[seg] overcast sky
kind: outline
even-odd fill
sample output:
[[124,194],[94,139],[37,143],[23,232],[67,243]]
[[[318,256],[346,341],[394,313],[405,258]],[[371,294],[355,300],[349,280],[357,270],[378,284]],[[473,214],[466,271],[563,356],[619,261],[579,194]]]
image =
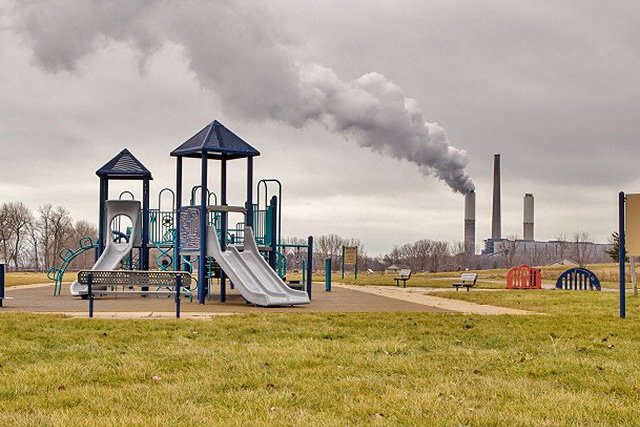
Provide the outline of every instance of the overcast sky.
[[[284,0],[238,5],[225,1],[57,1],[46,4],[0,0],[0,202],[20,200],[34,208],[46,203],[67,205],[74,217],[96,222],[98,197],[96,170],[125,146],[153,172],[152,207],[161,188],[175,185],[175,161],[168,153],[213,119],[220,121],[263,153],[256,161],[256,177],[274,177],[283,181],[283,236],[301,236],[331,233],[360,238],[371,255],[385,252],[400,244],[423,238],[463,240],[463,196],[459,193],[474,183],[477,194],[477,242],[490,235],[491,178],[493,153],[503,154],[503,235],[522,234],[522,199],[525,191],[535,194],[536,239],[546,240],[583,230],[602,243],[617,226],[617,191],[640,191],[640,45],[640,2],[547,1],[342,1],[306,2]],[[230,203],[243,203],[245,162],[230,162]],[[197,162],[188,160],[187,187],[197,183]],[[128,188],[140,194],[137,184],[119,185],[112,188],[112,197]],[[216,172],[210,185],[219,188]]]

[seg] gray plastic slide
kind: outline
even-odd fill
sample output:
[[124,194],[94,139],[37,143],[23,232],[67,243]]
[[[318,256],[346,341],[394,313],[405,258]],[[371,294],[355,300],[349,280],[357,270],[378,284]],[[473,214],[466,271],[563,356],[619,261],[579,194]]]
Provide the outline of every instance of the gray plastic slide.
[[[110,200],[106,202],[106,233],[107,231],[106,245],[103,253],[92,268],[92,270],[114,270],[119,269],[120,264],[123,259],[128,256],[135,244],[139,244],[140,228],[140,213],[141,205],[139,201],[125,200]],[[113,219],[119,215],[125,215],[132,221],[132,227],[129,242],[123,243],[118,243],[114,242],[111,234],[111,224]],[[87,294],[87,286],[79,284],[77,280],[70,285],[70,293],[74,296],[81,296]]]
[[207,234],[207,241],[208,255],[214,258],[241,294],[249,303],[261,306],[281,306],[309,304],[310,300],[306,292],[290,289],[260,254],[256,245],[251,227],[245,227],[244,238],[244,251],[240,251],[236,246],[230,246],[226,251],[222,251],[217,233],[214,227],[208,227]]

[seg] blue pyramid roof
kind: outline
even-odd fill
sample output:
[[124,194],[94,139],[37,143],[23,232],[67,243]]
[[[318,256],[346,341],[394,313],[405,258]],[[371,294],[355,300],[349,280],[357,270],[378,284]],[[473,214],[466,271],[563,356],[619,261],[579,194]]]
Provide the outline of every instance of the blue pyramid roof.
[[206,152],[208,158],[219,159],[235,159],[259,156],[260,152],[239,137],[221,123],[216,120],[214,120],[177,148],[171,152],[171,156],[201,158],[203,153]]
[[103,166],[95,172],[99,177],[106,177],[112,179],[143,179],[145,178],[152,179],[152,173],[134,156],[125,148],[118,154]]

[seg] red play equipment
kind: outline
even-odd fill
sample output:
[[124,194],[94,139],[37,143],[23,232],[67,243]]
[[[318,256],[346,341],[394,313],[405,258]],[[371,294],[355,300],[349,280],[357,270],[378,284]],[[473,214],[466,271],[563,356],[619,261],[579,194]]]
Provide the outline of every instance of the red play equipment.
[[522,266],[512,268],[509,270],[506,277],[507,281],[507,289],[541,289],[542,285],[541,280],[541,270],[525,265],[520,265]]

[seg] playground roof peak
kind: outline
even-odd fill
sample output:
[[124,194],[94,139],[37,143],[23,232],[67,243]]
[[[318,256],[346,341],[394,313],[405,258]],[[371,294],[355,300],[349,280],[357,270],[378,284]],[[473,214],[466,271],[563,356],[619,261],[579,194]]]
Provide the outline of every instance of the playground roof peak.
[[201,158],[204,152],[209,159],[235,159],[259,156],[260,152],[238,136],[218,121],[214,120],[181,145],[171,152],[171,156],[180,157]]
[[151,173],[129,150],[125,148],[102,167],[95,172],[100,177],[105,177],[111,179],[129,179],[133,180],[138,179],[153,179]]

